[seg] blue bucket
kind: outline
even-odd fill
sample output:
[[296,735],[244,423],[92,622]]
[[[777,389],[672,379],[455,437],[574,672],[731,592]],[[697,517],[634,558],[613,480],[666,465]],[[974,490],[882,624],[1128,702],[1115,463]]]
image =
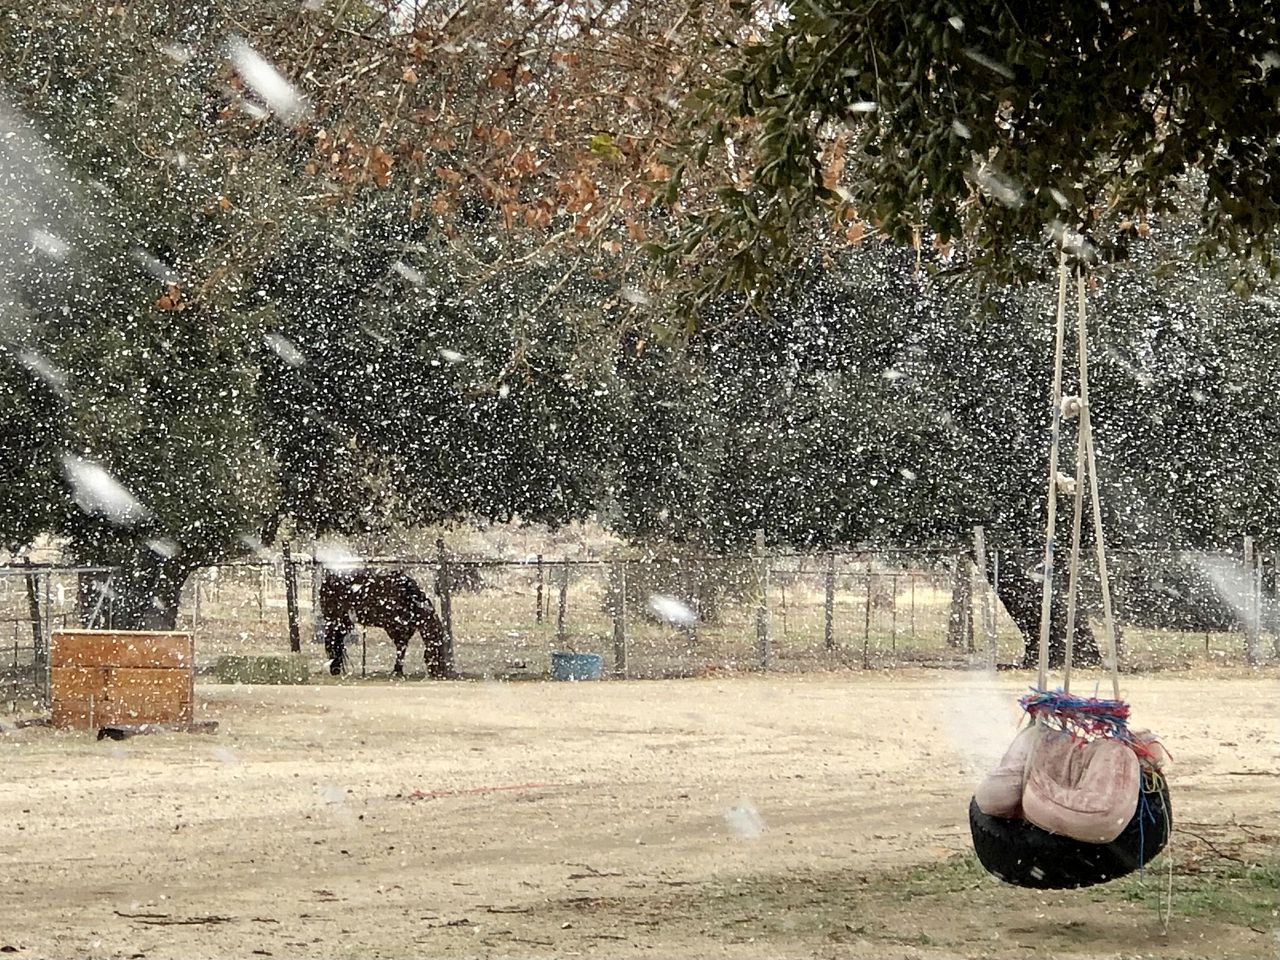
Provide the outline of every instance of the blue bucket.
[[603,656],[596,654],[587,654],[563,652],[553,652],[551,656],[551,676],[554,681],[574,681],[601,680],[603,675]]

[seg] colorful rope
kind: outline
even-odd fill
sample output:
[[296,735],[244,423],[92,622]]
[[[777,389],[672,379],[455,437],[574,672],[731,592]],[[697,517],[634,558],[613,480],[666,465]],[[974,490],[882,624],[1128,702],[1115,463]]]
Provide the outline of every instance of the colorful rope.
[[1020,698],[1019,703],[1032,719],[1042,721],[1084,739],[1107,737],[1132,742],[1127,723],[1131,709],[1125,701],[1078,696],[1058,690],[1049,691],[1033,688],[1030,693]]

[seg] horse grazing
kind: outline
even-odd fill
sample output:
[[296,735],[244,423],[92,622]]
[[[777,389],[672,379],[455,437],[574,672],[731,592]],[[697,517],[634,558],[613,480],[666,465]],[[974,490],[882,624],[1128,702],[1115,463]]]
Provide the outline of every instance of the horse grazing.
[[320,589],[320,607],[325,623],[325,648],[330,660],[330,672],[335,676],[341,673],[345,657],[345,636],[356,625],[379,627],[386,631],[396,648],[394,675],[402,678],[404,660],[409,641],[415,632],[420,632],[424,643],[424,654],[428,675],[433,678],[450,678],[452,671],[447,655],[447,635],[430,599],[414,579],[404,573],[361,570],[339,572],[325,570]]

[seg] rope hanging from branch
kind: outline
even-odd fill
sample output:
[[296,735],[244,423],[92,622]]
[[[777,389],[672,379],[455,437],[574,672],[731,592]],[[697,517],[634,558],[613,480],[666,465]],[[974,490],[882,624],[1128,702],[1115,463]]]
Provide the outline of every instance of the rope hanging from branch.
[[[1019,701],[1033,724],[1015,740],[1002,762],[980,786],[969,808],[975,853],[990,872],[1013,885],[1041,888],[1081,887],[1104,882],[1139,868],[1167,844],[1172,823],[1168,786],[1159,770],[1167,754],[1156,737],[1128,729],[1130,706],[1120,699],[1118,655],[1089,402],[1085,277],[1076,267],[1078,395],[1063,395],[1068,278],[1066,251],[1060,248],[1050,413],[1051,425],[1037,685]],[[1104,657],[1112,680],[1112,700],[1070,694],[1079,588],[1080,560],[1086,481],[1091,507],[1105,631]],[[1063,685],[1060,690],[1048,690],[1049,641],[1051,636],[1058,495],[1074,497],[1068,581]],[[1058,470],[1064,420],[1077,422],[1075,479]]]
[[[1071,546],[1068,558],[1069,569],[1063,691],[1069,692],[1073,659],[1085,486],[1088,481],[1104,615],[1105,657],[1111,673],[1114,700],[1120,699],[1118,658],[1096,464],[1089,411],[1086,288],[1083,272],[1076,267],[1078,395],[1063,395],[1063,376],[1065,355],[1068,272],[1065,250],[1060,250],[1057,310],[1055,319],[1054,370],[1050,401],[1051,434],[1046,511],[1046,533],[1042,590],[1037,689],[1047,689],[1056,545],[1057,497],[1062,494],[1074,497]],[[1063,420],[1077,421],[1076,468],[1074,480],[1059,471]]]

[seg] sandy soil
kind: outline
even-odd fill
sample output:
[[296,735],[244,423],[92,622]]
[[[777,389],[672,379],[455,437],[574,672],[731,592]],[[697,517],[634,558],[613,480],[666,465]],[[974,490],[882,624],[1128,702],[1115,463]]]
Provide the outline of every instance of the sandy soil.
[[[36,727],[0,736],[5,785],[0,800],[0,947],[20,957],[890,957],[1271,957],[1277,945],[1275,926],[1233,922],[1218,911],[1179,910],[1181,874],[1173,876],[1174,917],[1166,927],[1153,904],[1118,900],[1104,888],[1058,893],[1015,890],[960,868],[969,842],[965,808],[974,783],[1012,738],[1026,676],[922,671],[586,684],[444,683],[291,687],[200,687],[201,715],[221,723],[213,736],[164,734],[115,743]],[[1137,720],[1163,733],[1177,763],[1172,785],[1178,831],[1171,846],[1174,862],[1194,852],[1263,859],[1280,826],[1276,800],[1280,693],[1276,677],[1135,677],[1125,683]],[[1149,869],[1145,882],[1162,894],[1167,874]]]

